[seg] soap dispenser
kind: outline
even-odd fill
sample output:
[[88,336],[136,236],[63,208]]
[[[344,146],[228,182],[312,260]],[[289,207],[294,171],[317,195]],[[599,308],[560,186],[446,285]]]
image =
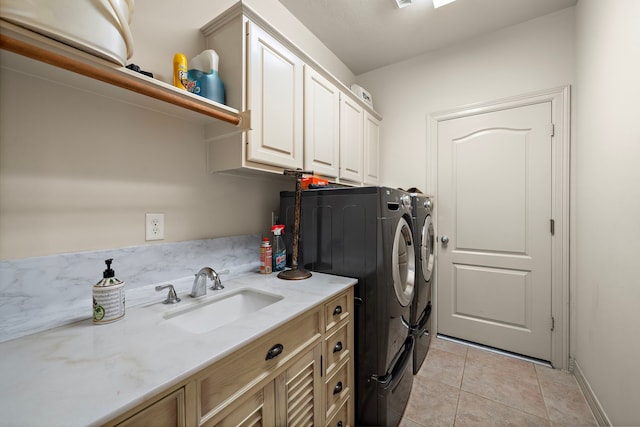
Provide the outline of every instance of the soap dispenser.
[[93,324],[100,324],[112,322],[121,319],[125,313],[125,299],[124,282],[115,277],[115,272],[111,267],[112,259],[105,260],[107,268],[103,273],[103,279],[93,286]]

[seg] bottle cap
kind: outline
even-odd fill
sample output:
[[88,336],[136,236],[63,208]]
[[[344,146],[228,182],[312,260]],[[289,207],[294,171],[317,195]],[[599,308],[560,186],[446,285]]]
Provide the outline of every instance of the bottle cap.
[[106,278],[111,278],[115,276],[115,272],[112,268],[111,270],[111,264],[113,261],[113,259],[109,259],[105,260],[107,267],[107,268],[103,273],[103,277]]
[[113,261],[113,259],[108,259],[104,261],[106,262],[107,268],[103,273],[103,278],[98,283],[93,286],[98,287],[104,287],[122,285],[124,284],[124,282],[114,277],[116,272],[111,268],[111,264]]
[[281,235],[279,234],[284,233],[284,230],[285,226],[280,224],[276,224],[271,227],[271,231],[276,235]]

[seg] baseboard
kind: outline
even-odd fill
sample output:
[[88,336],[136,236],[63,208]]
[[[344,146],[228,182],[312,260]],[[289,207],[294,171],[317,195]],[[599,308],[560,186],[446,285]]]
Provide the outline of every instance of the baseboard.
[[576,379],[579,386],[583,392],[589,406],[590,407],[599,426],[603,426],[610,427],[612,424],[594,393],[589,383],[583,373],[578,363],[574,358],[570,358],[570,368]]

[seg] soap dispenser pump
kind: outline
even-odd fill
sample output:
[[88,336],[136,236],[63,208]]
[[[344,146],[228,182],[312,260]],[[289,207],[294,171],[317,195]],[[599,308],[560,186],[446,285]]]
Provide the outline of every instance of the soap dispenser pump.
[[100,324],[112,322],[121,319],[125,313],[125,301],[124,282],[115,277],[115,271],[110,267],[114,259],[105,260],[107,268],[103,273],[103,279],[93,286],[93,324]]

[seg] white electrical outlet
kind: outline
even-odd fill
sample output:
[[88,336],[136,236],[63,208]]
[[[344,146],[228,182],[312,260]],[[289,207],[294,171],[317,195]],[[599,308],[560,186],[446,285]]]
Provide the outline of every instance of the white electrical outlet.
[[164,240],[164,214],[160,213],[146,213],[146,241],[159,240]]

